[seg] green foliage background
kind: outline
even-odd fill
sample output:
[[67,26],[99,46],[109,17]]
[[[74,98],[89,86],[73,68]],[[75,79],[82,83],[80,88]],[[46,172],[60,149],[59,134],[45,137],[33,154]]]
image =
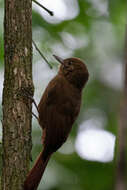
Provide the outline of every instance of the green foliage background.
[[[49,75],[57,70],[57,65],[52,57],[52,54],[56,54],[64,57],[67,53],[71,51],[71,55],[74,56],[79,57],[86,61],[90,74],[90,79],[83,95],[83,102],[80,116],[71,133],[71,138],[74,144],[77,133],[78,124],[80,124],[80,120],[85,120],[84,116],[86,111],[94,107],[104,113],[107,119],[106,126],[103,126],[105,130],[109,131],[115,135],[117,135],[119,109],[122,91],[122,85],[120,88],[116,88],[112,85],[109,84],[104,81],[102,75],[107,75],[117,62],[123,64],[123,56],[124,40],[127,6],[126,0],[108,0],[96,1],[96,4],[107,4],[108,8],[108,14],[100,14],[98,9],[94,5],[94,1],[80,0],[78,2],[80,12],[77,17],[71,20],[65,20],[57,24],[52,24],[45,21],[38,11],[33,10],[33,39],[38,45],[41,51],[43,52],[54,67],[54,71],[48,69],[43,71],[38,68],[38,72],[42,75],[42,81],[38,81],[38,86],[35,86],[35,94],[40,84],[41,88],[47,84],[47,81],[44,81],[43,77],[46,71]],[[50,162],[46,171],[43,179],[38,189],[53,190],[114,190],[115,174],[115,161],[104,163],[81,159],[75,151],[71,154],[63,154],[59,152],[55,153]],[[33,148],[32,152],[33,158],[33,162],[42,148],[41,141],[41,131],[36,121],[34,119],[33,126]],[[64,32],[70,34],[77,39],[83,39],[87,41],[86,45],[78,46],[76,48],[72,48],[63,39],[61,34]],[[3,1],[0,0],[0,65],[1,73],[3,69]],[[43,62],[40,64],[45,64],[34,48],[33,57],[33,67],[39,61]],[[59,55],[59,51],[53,48],[55,44],[60,44],[63,48],[63,54]],[[107,69],[105,73],[101,72],[104,65]],[[39,90],[37,96],[38,97],[37,102],[42,94]],[[2,80],[3,75],[1,74],[1,80]],[[92,118],[92,114],[88,117]],[[33,71],[33,77],[35,74]],[[2,118],[1,111],[0,113]]]

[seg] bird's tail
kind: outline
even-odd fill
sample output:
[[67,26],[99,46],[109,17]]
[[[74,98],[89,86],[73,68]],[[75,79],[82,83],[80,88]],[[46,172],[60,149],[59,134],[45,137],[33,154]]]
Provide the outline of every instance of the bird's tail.
[[51,154],[48,154],[48,156],[46,156],[44,150],[43,150],[38,157],[33,167],[28,174],[28,175],[24,183],[24,189],[22,190],[36,190],[38,186],[43,175],[45,169],[50,158]]

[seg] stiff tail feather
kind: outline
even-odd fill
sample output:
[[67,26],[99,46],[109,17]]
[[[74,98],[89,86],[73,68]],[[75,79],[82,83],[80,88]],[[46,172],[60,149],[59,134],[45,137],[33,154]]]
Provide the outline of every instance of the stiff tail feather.
[[44,149],[40,154],[35,163],[35,164],[28,174],[28,175],[24,183],[24,189],[22,190],[36,190],[39,184],[44,172],[48,162],[50,158],[51,154],[50,154],[47,156],[44,155]]

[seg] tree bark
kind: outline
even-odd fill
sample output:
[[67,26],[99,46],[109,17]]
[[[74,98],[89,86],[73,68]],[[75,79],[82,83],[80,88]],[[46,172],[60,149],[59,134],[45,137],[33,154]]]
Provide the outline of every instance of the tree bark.
[[125,49],[124,58],[124,82],[123,99],[121,104],[120,117],[119,122],[118,139],[118,143],[117,159],[116,176],[116,186],[115,190],[127,190],[127,26],[126,24],[125,41],[125,46],[124,51]]
[[31,118],[32,120],[31,111],[32,106],[30,98],[25,98],[23,92],[28,92],[33,96],[32,68],[32,28],[31,24],[32,16],[32,0],[5,0],[5,5],[4,28],[4,37],[5,71],[4,79],[3,100],[3,159],[2,182],[2,190],[21,190],[27,173],[29,168],[29,162],[31,149],[32,145],[31,140]]

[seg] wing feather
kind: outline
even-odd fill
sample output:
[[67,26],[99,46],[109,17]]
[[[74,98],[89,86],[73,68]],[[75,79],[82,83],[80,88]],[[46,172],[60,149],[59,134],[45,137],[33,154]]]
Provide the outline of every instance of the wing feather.
[[[58,79],[50,82],[42,98],[38,107],[39,111],[40,124],[45,131],[45,137],[43,142],[45,147],[48,151],[52,150],[53,152],[57,150],[66,140],[71,129],[76,116],[77,116],[80,108],[80,101],[77,100],[77,105],[73,104],[73,99],[71,96],[72,89],[71,91],[71,88],[69,94],[67,90],[67,86],[65,86],[65,81],[61,80],[62,79]],[[78,110],[77,108],[78,105]]]

